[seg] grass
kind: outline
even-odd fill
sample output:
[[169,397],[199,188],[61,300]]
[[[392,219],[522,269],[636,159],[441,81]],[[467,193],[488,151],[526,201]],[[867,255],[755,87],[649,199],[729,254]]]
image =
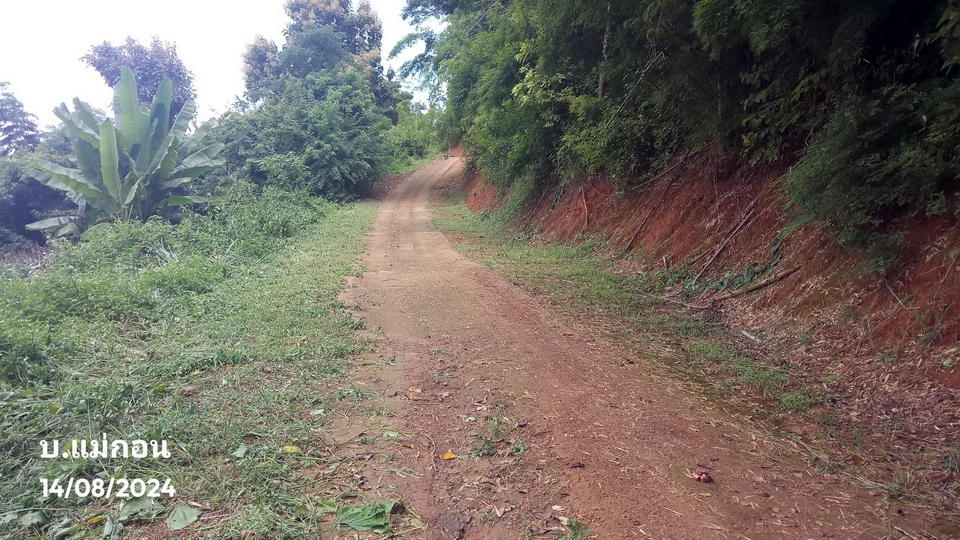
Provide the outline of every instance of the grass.
[[696,380],[728,395],[747,392],[769,398],[773,414],[804,412],[823,401],[822,396],[791,379],[788,369],[754,357],[738,348],[737,341],[732,334],[702,312],[675,309],[656,298],[668,291],[680,291],[681,296],[688,296],[717,284],[701,284],[699,289],[692,284],[693,272],[685,265],[642,273],[619,272],[604,245],[590,239],[570,245],[532,243],[533,234],[517,232],[504,220],[505,213],[474,213],[460,200],[434,205],[434,223],[442,230],[466,237],[455,248],[502,272],[511,282],[577,314],[590,316],[596,314],[619,323],[611,332],[629,342],[638,342],[637,336],[643,336],[644,352],[672,349],[675,353],[658,355],[656,359],[685,378]]
[[[272,538],[316,537],[324,526],[308,491],[313,481],[302,472],[326,459],[320,436],[329,415],[362,399],[346,373],[350,356],[364,351],[356,334],[359,326],[336,299],[345,276],[357,273],[356,261],[376,211],[372,205],[299,204],[297,200],[259,201],[225,205],[231,216],[196,217],[176,228],[168,224],[126,225],[101,232],[104,237],[64,251],[40,274],[0,280],[0,301],[20,310],[0,315],[0,351],[4,367],[0,393],[3,410],[0,428],[0,537],[52,536],[77,525],[92,537],[104,537],[104,526],[118,519],[118,500],[46,500],[39,495],[41,478],[170,478],[179,502],[194,501],[207,508],[199,534],[220,538],[255,533]],[[173,455],[168,459],[40,459],[39,440],[96,439],[103,434],[109,439],[167,440]],[[125,525],[136,537],[136,524]],[[175,503],[161,498],[169,510]]]

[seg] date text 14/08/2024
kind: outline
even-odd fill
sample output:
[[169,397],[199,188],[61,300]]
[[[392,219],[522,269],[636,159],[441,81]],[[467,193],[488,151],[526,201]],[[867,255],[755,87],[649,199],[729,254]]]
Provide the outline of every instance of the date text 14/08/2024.
[[164,496],[172,498],[176,496],[176,491],[168,478],[162,482],[158,479],[97,478],[91,480],[80,478],[69,478],[66,482],[59,479],[41,479],[42,494],[44,498],[55,497],[59,499],[69,499],[73,496],[79,499],[88,497],[99,498],[111,498],[126,499],[142,497],[158,498]]

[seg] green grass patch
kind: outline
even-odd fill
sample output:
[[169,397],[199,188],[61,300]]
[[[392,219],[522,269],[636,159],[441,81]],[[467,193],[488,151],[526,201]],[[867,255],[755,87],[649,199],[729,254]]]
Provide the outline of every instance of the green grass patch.
[[676,265],[669,269],[638,273],[617,271],[611,253],[602,243],[589,239],[576,244],[539,244],[532,241],[532,233],[518,231],[510,226],[503,213],[473,213],[460,198],[447,203],[433,205],[434,223],[442,230],[467,237],[456,248],[503,273],[514,284],[547,298],[552,302],[581,314],[601,313],[623,324],[612,333],[635,343],[639,334],[647,344],[681,345],[679,355],[658,358],[666,365],[686,378],[694,379],[729,395],[738,388],[744,388],[771,400],[771,413],[805,411],[825,400],[820,394],[792,383],[788,370],[752,358],[739,349],[734,335],[713,320],[709,313],[680,309],[657,298],[669,292],[688,298],[705,290],[716,288],[716,284],[692,284],[694,273],[687,265]]
[[[78,246],[63,246],[44,269],[28,276],[8,274],[0,282],[0,378],[0,523],[0,536],[52,535],[81,523],[83,531],[101,538],[106,521],[117,522],[119,501],[89,498],[83,501],[41,498],[41,480],[80,478],[169,478],[180,502],[195,500],[227,518],[209,521],[203,534],[228,538],[249,530],[270,538],[319,537],[320,514],[308,510],[314,502],[305,492],[312,481],[300,472],[326,459],[320,436],[327,418],[351,393],[346,371],[350,357],[365,350],[357,336],[358,324],[337,300],[345,276],[357,274],[356,262],[377,209],[372,204],[335,205],[318,200],[269,192],[253,199],[250,193],[230,193],[206,215],[190,215],[179,226],[160,221],[102,226]],[[171,459],[40,459],[40,440],[100,439],[104,433],[109,440],[168,440]],[[86,522],[98,514],[110,515],[110,520]],[[160,499],[170,510],[176,503]]]

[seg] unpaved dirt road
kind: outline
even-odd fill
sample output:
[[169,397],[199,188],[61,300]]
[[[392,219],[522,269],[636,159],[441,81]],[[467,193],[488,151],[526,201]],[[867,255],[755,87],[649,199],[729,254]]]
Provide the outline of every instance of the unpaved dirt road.
[[[676,383],[651,361],[633,357],[589,328],[506,282],[497,273],[458,254],[444,235],[433,228],[428,204],[439,181],[447,183],[461,171],[459,158],[436,161],[404,181],[384,201],[369,243],[364,275],[343,296],[372,331],[379,352],[360,368],[356,383],[377,400],[366,417],[351,417],[333,426],[336,452],[358,456],[355,477],[369,496],[402,498],[424,525],[405,534],[414,538],[556,538],[565,519],[578,519],[598,538],[897,538],[912,529],[910,508],[883,503],[878,495],[858,488],[846,477],[824,474],[808,463],[810,455],[794,450],[788,442],[771,439],[683,385]],[[703,484],[690,476],[706,471],[716,482]]]

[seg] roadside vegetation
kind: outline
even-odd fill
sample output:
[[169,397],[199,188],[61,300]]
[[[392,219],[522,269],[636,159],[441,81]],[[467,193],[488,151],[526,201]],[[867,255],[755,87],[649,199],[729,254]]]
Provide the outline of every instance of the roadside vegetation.
[[799,395],[819,395],[821,391],[806,386],[786,368],[755,359],[738,344],[740,340],[706,311],[686,310],[664,305],[662,293],[686,288],[685,295],[690,296],[717,286],[713,283],[693,284],[694,272],[687,266],[642,273],[620,271],[615,254],[601,242],[589,241],[574,245],[536,244],[532,234],[519,232],[505,224],[505,214],[474,213],[461,200],[437,206],[434,223],[442,230],[464,236],[456,248],[475,257],[502,272],[512,282],[545,298],[559,307],[589,317],[601,314],[619,322],[609,330],[612,336],[638,347],[638,354],[652,357],[689,380],[705,383],[713,391],[730,397],[749,396],[765,399],[774,405],[772,416],[762,409],[755,411],[759,416],[774,419],[781,414],[802,411],[807,414],[814,402],[796,403]]
[[593,238],[567,245],[538,241],[536,231],[515,228],[508,198],[499,210],[473,212],[459,195],[433,206],[435,226],[451,235],[456,248],[503,274],[511,282],[540,297],[620,343],[638,357],[662,365],[680,385],[691,381],[699,391],[771,435],[774,444],[801,449],[816,470],[845,474],[863,487],[884,493],[885,500],[898,501],[954,517],[957,508],[955,447],[915,446],[895,456],[875,452],[871,445],[889,440],[890,432],[869,430],[843,421],[849,410],[835,384],[839,374],[819,378],[787,360],[790,350],[810,344],[809,334],[798,341],[784,340],[774,334],[734,332],[714,310],[703,308],[696,299],[709,292],[726,288],[732,277],[724,276],[718,281],[696,279],[697,270],[685,265],[642,271],[642,254],[620,257],[620,251]]
[[[197,125],[191,74],[176,56],[176,46],[156,39],[148,48],[129,38],[122,46],[103,42],[83,58],[115,89],[114,109],[107,114],[78,100],[55,111],[62,124],[46,132],[0,82],[0,417],[0,538],[134,538],[163,535],[189,527],[198,536],[246,538],[312,538],[341,527],[388,530],[395,500],[369,505],[338,499],[311,471],[332,461],[323,434],[328,418],[354,407],[348,373],[350,357],[366,350],[356,335],[361,327],[337,300],[346,276],[358,274],[357,260],[376,211],[372,204],[358,202],[376,181],[439,152],[435,111],[416,104],[380,65],[380,22],[367,3],[292,0],[286,3],[288,40],[281,48],[258,38],[246,55],[247,94],[225,116]],[[135,494],[129,499],[69,493],[69,483],[157,478],[168,489],[158,500]],[[130,459],[83,455],[71,441],[166,441],[171,456]],[[66,456],[42,457],[41,441],[58,441]]]

